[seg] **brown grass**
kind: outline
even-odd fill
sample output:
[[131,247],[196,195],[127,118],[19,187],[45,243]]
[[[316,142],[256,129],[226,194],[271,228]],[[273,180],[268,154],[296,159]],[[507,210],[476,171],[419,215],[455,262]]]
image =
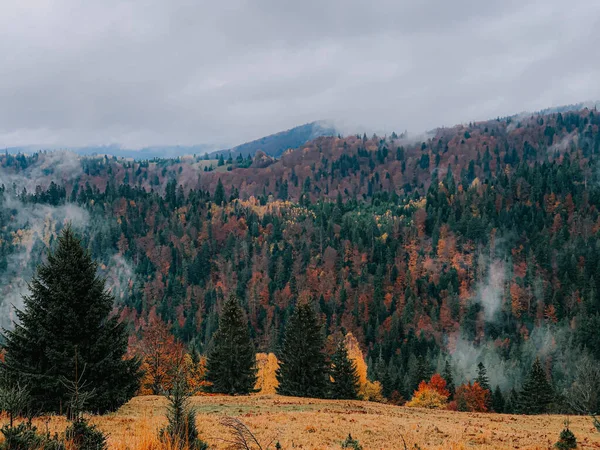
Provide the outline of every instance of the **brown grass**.
[[[520,416],[434,411],[357,401],[334,401],[258,395],[247,397],[235,397],[217,396],[192,398],[192,402],[197,411],[197,420],[202,439],[210,443],[213,449],[224,449],[228,446],[220,439],[227,438],[227,432],[221,422],[224,415],[236,417],[243,421],[264,445],[278,439],[284,449],[341,449],[340,444],[350,432],[366,449],[403,449],[402,436],[406,440],[407,448],[413,450],[416,443],[422,450],[497,449],[550,449],[557,440],[563,426],[564,416]],[[114,414],[90,419],[109,435],[109,448],[120,450],[158,450],[157,430],[165,424],[165,400],[159,396],[136,397]],[[600,437],[587,417],[570,417],[570,427],[577,437],[581,449],[600,449]],[[62,431],[67,426],[63,417],[50,417],[48,424],[50,431]],[[45,431],[47,419],[36,419],[36,426]]]

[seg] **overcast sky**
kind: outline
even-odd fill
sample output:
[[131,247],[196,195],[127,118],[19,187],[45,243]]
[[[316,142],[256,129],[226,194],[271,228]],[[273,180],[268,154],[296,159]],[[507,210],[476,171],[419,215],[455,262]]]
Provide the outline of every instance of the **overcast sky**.
[[198,144],[233,145],[317,119],[332,119],[349,131],[356,129],[419,132],[436,127],[600,98],[600,0],[497,1],[493,0],[295,0],[202,1],[196,0],[0,0],[0,147],[23,145],[73,146],[117,143],[127,147],[169,144]]

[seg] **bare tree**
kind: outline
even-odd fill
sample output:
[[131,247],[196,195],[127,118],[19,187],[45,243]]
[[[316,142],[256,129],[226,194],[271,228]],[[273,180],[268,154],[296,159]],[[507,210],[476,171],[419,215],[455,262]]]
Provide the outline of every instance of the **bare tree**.
[[600,363],[586,356],[576,364],[575,376],[575,380],[571,386],[567,391],[565,396],[570,406],[576,413],[590,415],[596,428],[600,433],[600,421],[597,417],[600,413]]

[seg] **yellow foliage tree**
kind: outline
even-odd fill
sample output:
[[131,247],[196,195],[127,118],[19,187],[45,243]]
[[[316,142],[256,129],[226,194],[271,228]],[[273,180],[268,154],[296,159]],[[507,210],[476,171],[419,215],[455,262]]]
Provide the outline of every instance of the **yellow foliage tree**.
[[367,382],[367,365],[365,361],[357,339],[353,335],[352,333],[347,333],[345,337],[345,343],[348,353],[349,358],[355,363],[361,386],[365,385]]
[[272,353],[257,353],[256,356],[257,377],[255,386],[255,390],[261,394],[275,394],[279,383],[276,377],[276,372],[279,366],[278,358]]
[[210,383],[205,380],[206,370],[206,357],[195,353],[186,353],[184,357],[184,361],[183,363],[187,384],[190,390],[195,394],[202,392],[204,388],[210,384]]
[[446,408],[448,398],[444,396],[434,389],[427,388],[425,389],[416,391],[411,401],[405,404],[409,407],[417,407],[433,409],[442,409]]
[[439,409],[446,408],[448,404],[449,392],[446,388],[446,381],[438,374],[434,374],[428,383],[422,380],[414,394],[412,400],[405,405],[409,407],[419,407],[433,409]]
[[367,401],[380,402],[384,402],[385,399],[382,393],[382,387],[381,383],[377,381],[373,382],[367,380],[365,384],[361,384],[358,395],[360,399]]

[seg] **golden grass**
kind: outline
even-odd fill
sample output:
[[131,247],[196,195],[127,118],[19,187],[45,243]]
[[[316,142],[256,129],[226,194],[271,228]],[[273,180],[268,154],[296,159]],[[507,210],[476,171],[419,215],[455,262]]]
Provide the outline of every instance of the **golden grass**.
[[[228,436],[220,421],[225,414],[239,418],[254,432],[260,441],[266,443],[279,440],[283,449],[340,449],[340,444],[350,432],[366,449],[403,449],[402,436],[405,440],[408,449],[414,449],[415,444],[424,450],[509,449],[550,449],[557,440],[563,425],[564,416],[519,416],[426,410],[358,401],[336,401],[283,397],[275,395],[258,395],[246,397],[206,396],[193,398],[192,403],[197,411],[197,422],[202,438],[215,449],[225,449],[228,445],[220,440]],[[118,450],[162,450],[157,440],[157,430],[165,424],[165,399],[155,396],[135,397],[116,413],[100,417],[92,417],[91,421],[108,434],[110,448]],[[600,437],[587,417],[570,417],[570,427],[578,439],[581,449],[600,449]],[[36,425],[43,431],[47,424],[51,432],[64,430],[66,423],[63,417],[37,418]]]

